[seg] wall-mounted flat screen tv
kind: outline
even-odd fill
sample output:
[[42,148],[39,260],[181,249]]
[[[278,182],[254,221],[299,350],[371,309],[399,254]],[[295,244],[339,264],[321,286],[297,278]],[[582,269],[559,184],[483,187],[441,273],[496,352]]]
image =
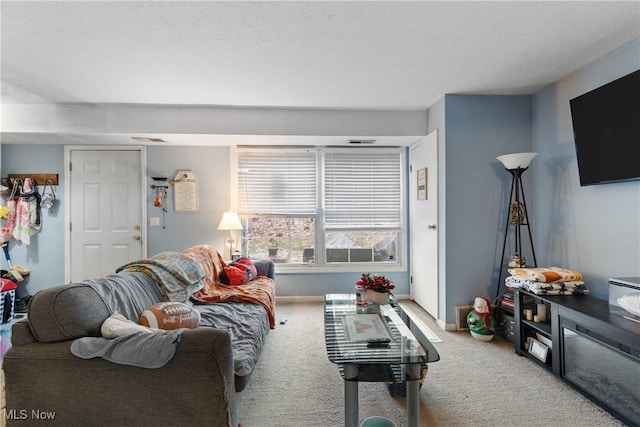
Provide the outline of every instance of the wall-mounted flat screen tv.
[[633,180],[640,180],[640,69],[612,82],[570,100],[573,127],[580,183],[583,186]]

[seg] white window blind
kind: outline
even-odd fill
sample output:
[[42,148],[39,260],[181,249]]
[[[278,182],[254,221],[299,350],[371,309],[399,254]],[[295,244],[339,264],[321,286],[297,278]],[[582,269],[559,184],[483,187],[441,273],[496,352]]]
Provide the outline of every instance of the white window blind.
[[317,202],[316,189],[317,185],[316,160],[316,151],[304,149],[270,150],[253,149],[245,151],[238,149],[238,213],[243,214],[266,215],[315,215],[317,210]]
[[401,228],[401,217],[402,190],[401,185],[401,154],[399,150],[367,150],[331,151],[327,150],[325,154],[325,220],[326,228]]

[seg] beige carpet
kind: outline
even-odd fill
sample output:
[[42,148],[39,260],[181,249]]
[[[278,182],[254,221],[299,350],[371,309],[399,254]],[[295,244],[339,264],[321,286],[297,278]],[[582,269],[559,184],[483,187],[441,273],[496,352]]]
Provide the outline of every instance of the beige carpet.
[[[498,337],[490,342],[475,341],[467,332],[446,332],[439,330],[430,317],[413,304],[409,303],[412,309],[443,342],[434,344],[441,356],[441,361],[430,364],[426,381],[420,392],[421,426],[443,427],[447,426],[593,426],[604,427],[624,425],[543,369],[524,358],[516,355],[511,344]],[[247,388],[239,396],[239,420],[244,427],[327,427],[344,425],[343,398],[343,382],[335,365],[328,361],[324,345],[322,303],[279,304],[277,308],[278,319],[287,318],[286,324],[277,326],[269,335],[259,363]],[[360,420],[376,414],[393,420],[399,427],[406,425],[405,398],[391,398],[385,385],[381,383],[360,383]],[[4,389],[0,381],[0,408],[4,409]],[[4,410],[0,410],[0,427],[5,425]]]
[[[624,425],[564,383],[529,360],[515,354],[513,345],[499,337],[490,342],[482,342],[473,339],[468,332],[445,332],[438,329],[432,318],[413,303],[408,303],[412,309],[443,341],[434,344],[441,356],[441,361],[429,365],[429,373],[420,393],[421,426],[594,426],[603,427]],[[286,324],[277,326],[269,335],[259,363],[247,388],[239,396],[239,421],[245,427],[293,427],[314,426],[323,427],[344,425],[343,398],[343,382],[335,365],[328,361],[325,350],[323,327],[323,309],[321,303],[278,304],[277,319],[287,318]],[[392,398],[384,383],[360,383],[360,420],[375,415],[387,417],[400,426],[406,426],[405,398]]]

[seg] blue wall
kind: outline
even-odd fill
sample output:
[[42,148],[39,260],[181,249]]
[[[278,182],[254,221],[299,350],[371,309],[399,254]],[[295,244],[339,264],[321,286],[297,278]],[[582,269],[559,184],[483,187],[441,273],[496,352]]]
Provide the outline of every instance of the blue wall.
[[[146,191],[149,217],[162,217],[160,209],[153,206],[154,191],[149,186],[160,183],[151,180],[150,176],[167,176],[170,180],[178,170],[191,169],[198,179],[199,209],[198,213],[175,213],[173,209],[173,194],[170,189],[167,201],[168,212],[165,217],[165,227],[149,227],[147,236],[148,254],[152,255],[164,251],[178,251],[195,244],[208,243],[222,249],[227,233],[216,229],[222,214],[229,209],[229,147],[148,147],[146,151],[148,184]],[[58,201],[54,212],[43,210],[42,227],[40,232],[33,236],[29,246],[10,240],[10,253],[14,265],[21,265],[31,269],[31,274],[27,281],[18,288],[21,295],[33,294],[39,290],[64,283],[64,205],[65,201],[64,186],[64,146],[3,144],[2,149],[2,170],[3,176],[13,173],[59,173],[59,185],[55,189]],[[1,268],[6,269],[8,265],[3,260]]]
[[[640,276],[640,182],[579,187],[568,100],[640,67],[640,41],[636,41],[602,58],[532,96],[497,96],[447,95],[428,110],[427,129],[439,131],[439,192],[440,266],[439,279],[440,299],[439,304],[440,318],[448,324],[455,323],[454,305],[470,304],[475,296],[493,296],[496,291],[498,258],[500,254],[510,176],[494,157],[501,154],[532,150],[540,153],[523,177],[539,265],[561,265],[583,272],[593,295],[607,299],[607,277]],[[192,244],[210,243],[222,250],[226,233],[216,230],[220,217],[229,207],[229,147],[147,147],[147,177],[161,175],[171,177],[179,169],[191,169],[198,178],[200,204],[198,213],[174,213],[171,202],[166,217],[166,228],[148,228],[148,254],[169,250],[179,250]],[[32,293],[64,282],[64,212],[60,204],[57,213],[44,213],[42,229],[29,247],[18,243],[10,244],[13,263],[29,267],[32,272],[25,291]],[[64,150],[62,146],[5,145],[2,149],[2,174],[32,172],[60,174],[60,184],[56,190],[60,202],[64,203]],[[277,289],[278,296],[319,296],[325,293],[350,291],[360,274],[355,273],[278,274]],[[408,294],[408,272],[386,273],[398,286],[397,294]],[[159,209],[152,206],[153,191],[147,187],[148,216],[161,216]]]
[[[172,177],[179,169],[191,169],[198,179],[198,190],[200,197],[198,213],[173,213],[173,205],[170,199],[166,216],[166,229],[154,227],[149,228],[149,254],[170,250],[178,251],[195,244],[210,243],[223,252],[224,239],[228,236],[228,232],[221,232],[216,230],[219,221],[225,211],[229,209],[230,192],[230,151],[228,147],[147,147],[147,177],[156,176],[165,176]],[[280,269],[276,286],[277,296],[322,296],[327,293],[353,292],[354,284],[360,277],[361,272],[341,273],[322,272],[318,273],[283,272]],[[384,272],[386,276],[396,284],[395,294],[409,294],[408,272]],[[149,217],[161,215],[160,209],[152,206],[154,192],[148,188]],[[150,179],[149,186],[154,183]]]
[[[496,159],[498,155],[531,150],[532,113],[530,96],[502,96],[446,95],[445,100],[445,115],[444,162],[445,176],[444,201],[446,216],[446,239],[444,252],[445,295],[439,295],[445,310],[439,313],[440,319],[451,325],[455,323],[455,305],[473,304],[474,297],[483,296],[492,300],[496,294],[499,261],[506,217],[509,187],[512,177]],[[532,193],[526,184],[525,192]]]
[[536,94],[534,98],[534,118],[533,149],[540,153],[533,171],[535,193],[534,220],[536,225],[535,236],[541,258],[545,264],[563,266],[582,272],[592,295],[604,299],[608,298],[608,277],[640,277],[640,182],[616,183],[585,187],[580,187],[574,143],[569,100],[640,68],[640,38],[632,42],[586,66]]
[[[204,147],[192,146],[188,147],[169,146],[165,147],[147,147],[147,171],[146,176],[148,180],[147,193],[148,217],[159,217],[162,225],[162,209],[152,205],[156,190],[151,189],[151,184],[170,186],[166,205],[167,211],[164,220],[165,227],[148,227],[148,252],[149,256],[165,251],[180,251],[192,245],[205,243],[213,245],[222,253],[227,232],[217,230],[217,226],[225,211],[230,209],[229,201],[230,153],[229,147]],[[197,179],[198,197],[198,212],[175,212],[173,201],[174,196],[173,188],[169,183],[155,182],[150,177],[164,176],[171,180],[179,170],[191,170]]]
[[[11,239],[9,245],[11,259],[14,265],[20,265],[30,269],[30,275],[18,288],[18,297],[34,293],[38,290],[56,285],[62,284],[64,279],[64,206],[65,200],[64,189],[64,146],[27,145],[23,146],[2,145],[2,172],[3,176],[13,173],[57,173],[59,177],[59,185],[54,188],[57,200],[53,210],[42,210],[41,227],[39,232],[31,237],[29,246]],[[2,269],[8,270],[8,266],[2,255]],[[39,187],[40,194],[44,188]]]
[[[205,147],[195,146],[183,147],[146,147],[147,179],[146,197],[148,217],[162,217],[161,209],[152,205],[156,190],[149,188],[154,184],[164,184],[152,180],[151,176],[165,176],[172,179],[178,170],[190,169],[198,179],[199,209],[197,213],[175,213],[173,203],[173,193],[171,188],[164,206],[168,208],[164,218],[165,227],[148,227],[147,246],[149,256],[164,251],[179,251],[192,245],[204,243],[212,244],[222,253],[228,232],[218,231],[217,225],[224,212],[230,208],[230,147]],[[55,190],[59,200],[58,209],[55,214],[44,213],[42,230],[34,237],[30,247],[11,241],[12,263],[29,267],[32,272],[27,284],[22,286],[23,294],[33,294],[39,290],[64,283],[64,166],[64,146],[59,146],[3,144],[2,149],[2,175],[26,172],[59,173],[60,185]],[[361,273],[286,273],[278,272],[277,291],[278,296],[321,296],[327,293],[351,292]],[[384,273],[397,285],[396,294],[409,294],[408,271]]]

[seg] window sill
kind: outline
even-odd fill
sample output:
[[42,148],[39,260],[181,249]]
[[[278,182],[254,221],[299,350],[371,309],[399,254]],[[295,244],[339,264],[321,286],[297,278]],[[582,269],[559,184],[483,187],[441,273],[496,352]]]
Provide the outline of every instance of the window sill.
[[400,264],[384,265],[367,264],[339,265],[327,265],[323,266],[305,265],[291,265],[275,264],[276,268],[276,275],[318,273],[361,273],[367,271],[376,271],[376,273],[391,272],[403,272],[408,271],[406,267]]

